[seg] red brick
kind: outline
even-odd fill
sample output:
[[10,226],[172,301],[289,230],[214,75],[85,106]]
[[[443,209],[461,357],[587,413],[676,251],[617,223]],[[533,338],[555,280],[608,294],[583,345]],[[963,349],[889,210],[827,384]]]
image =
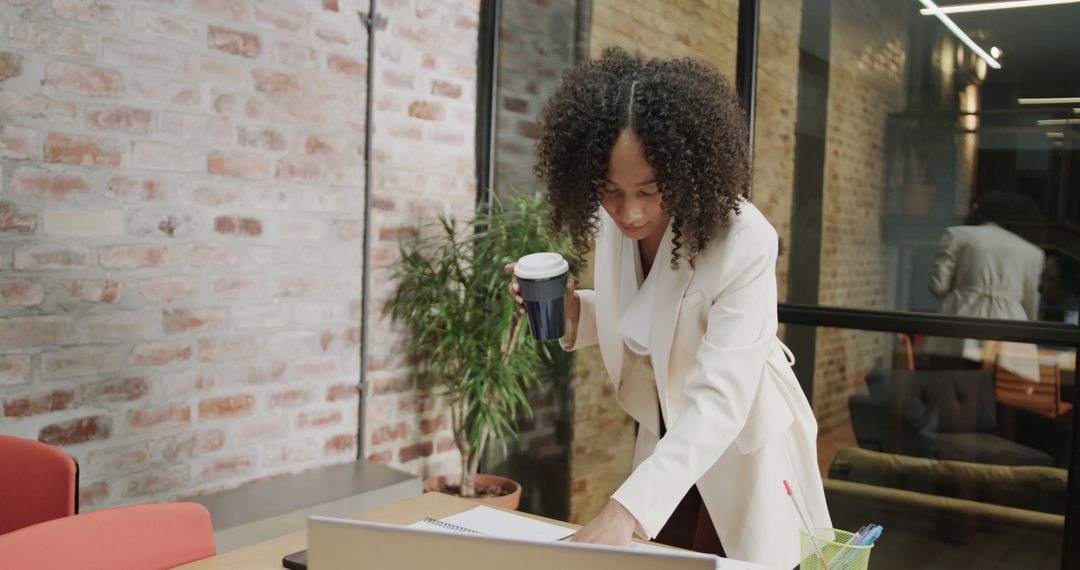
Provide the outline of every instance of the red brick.
[[[315,34],[319,39],[328,44],[344,46],[350,45],[350,31],[339,27],[324,26],[316,26]],[[385,29],[385,23],[388,19],[382,18],[380,29]]]
[[263,288],[264,281],[262,280],[250,277],[239,277],[226,276],[214,278],[211,285],[212,292],[217,296],[228,298],[245,298],[259,295]]
[[245,84],[246,68],[241,62],[225,61],[203,56],[192,55],[185,61],[184,70],[186,79],[197,83],[217,85],[225,88],[234,89],[242,88]]
[[226,247],[212,244],[196,244],[187,248],[184,253],[184,257],[186,262],[189,266],[199,268],[217,265],[234,265],[238,262],[235,254],[232,250]]
[[38,438],[41,442],[52,445],[61,446],[71,445],[110,438],[112,426],[110,417],[104,416],[91,416],[47,425],[40,430]]
[[184,405],[171,406],[153,409],[137,409],[131,412],[129,418],[129,423],[131,427],[138,428],[147,428],[157,426],[164,424],[183,424],[190,423],[191,419],[191,410],[190,406]]
[[103,251],[101,255],[101,265],[107,269],[137,269],[163,266],[167,261],[166,247],[152,245],[130,245],[111,248]]
[[131,14],[131,29],[145,36],[170,40],[193,45],[199,43],[202,38],[202,25],[196,20],[168,14],[157,11],[139,7],[135,7]]
[[447,437],[442,437],[437,441],[436,448],[436,453],[444,453],[452,450],[456,448],[455,442],[453,438],[446,436]]
[[433,410],[437,401],[432,397],[427,395],[402,396],[399,401],[399,412],[409,414],[416,414]]
[[330,386],[327,391],[326,401],[331,402],[347,400],[352,400],[358,398],[358,385],[351,383],[344,383]]
[[436,431],[448,429],[449,425],[448,421],[445,415],[441,415],[435,418],[423,419],[420,422],[421,434],[428,435]]
[[255,19],[257,23],[269,25],[270,27],[287,32],[299,32],[303,30],[311,16],[311,14],[305,10],[294,8],[279,8],[260,3],[255,4]]
[[239,188],[229,185],[223,184],[219,185],[203,184],[198,184],[183,195],[183,201],[197,206],[220,207],[225,207],[238,206],[240,202],[241,193]]
[[208,28],[208,43],[209,47],[235,55],[251,58],[257,58],[261,53],[261,43],[257,35],[212,25]]
[[248,385],[262,385],[279,382],[284,378],[287,368],[285,362],[272,362],[259,364],[248,367],[239,375],[241,383]]
[[307,296],[320,292],[322,289],[321,281],[316,277],[306,276],[295,276],[281,279],[278,283],[275,295],[279,297]]
[[414,238],[419,235],[418,229],[413,226],[383,226],[379,232],[379,239],[383,241],[398,241],[402,239]]
[[122,298],[124,287],[122,283],[114,281],[80,280],[74,280],[63,284],[61,289],[65,297],[64,301],[71,302],[86,302],[115,304]]
[[22,234],[33,233],[37,226],[37,216],[30,214],[23,214],[18,212],[17,205],[11,202],[0,202],[0,233],[18,233]]
[[217,216],[214,221],[214,228],[217,233],[229,235],[237,235],[255,237],[262,235],[262,224],[260,220],[254,218],[223,216]]
[[330,54],[327,59],[327,66],[330,71],[339,75],[352,79],[362,79],[366,77],[367,71],[366,65],[360,61],[356,59],[334,54]]
[[87,109],[86,122],[89,127],[97,129],[116,130],[132,134],[149,134],[154,115],[149,110],[127,107],[101,106],[92,106]]
[[160,334],[160,323],[155,313],[148,313],[133,311],[118,311],[114,312],[92,314],[84,316],[81,320],[89,336],[96,339],[121,339],[126,340],[146,338],[148,336]]
[[373,453],[368,455],[368,460],[374,462],[378,463],[387,464],[391,463],[393,456],[392,451],[382,451],[384,452]]
[[296,75],[265,70],[254,70],[253,75],[256,90],[272,97],[295,98],[300,97],[303,93],[303,86],[300,78]]
[[252,129],[242,126],[238,127],[238,143],[240,146],[271,151],[280,151],[288,148],[288,140],[286,135],[280,131],[266,128],[262,129]]
[[39,282],[33,282],[25,280],[0,280],[0,305],[34,306],[41,303],[44,297],[44,286]]
[[268,403],[268,409],[285,408],[293,408],[304,405],[308,400],[308,391],[301,389],[289,389],[283,391],[272,393]]
[[51,61],[46,68],[46,82],[55,87],[62,90],[88,95],[99,95],[117,96],[124,93],[124,84],[120,75],[115,72],[100,68],[67,63],[56,61]]
[[246,337],[237,338],[203,339],[198,340],[200,362],[219,362],[251,358],[258,356],[258,347],[255,339]]
[[228,93],[217,96],[214,100],[212,106],[213,110],[217,113],[231,116],[242,115],[250,119],[261,120],[267,118],[267,105],[262,98],[256,95],[250,95],[242,93]]
[[8,398],[4,400],[3,405],[4,416],[8,418],[22,417],[60,411],[67,409],[74,398],[74,390],[66,389],[39,393],[15,398]]
[[164,198],[164,193],[160,183],[154,180],[135,178],[124,176],[115,176],[108,178],[107,187],[110,195],[114,198],[129,201],[156,201]]
[[200,420],[216,419],[243,416],[251,414],[255,404],[255,398],[252,394],[234,396],[202,400],[199,404],[199,416]]
[[133,367],[162,366],[188,361],[192,354],[192,348],[190,344],[182,342],[156,343],[137,345],[133,350],[129,358],[129,365]]
[[432,94],[453,99],[459,99],[462,94],[462,86],[457,84],[439,80],[432,80]]
[[410,116],[425,120],[435,121],[439,121],[444,119],[446,115],[446,108],[440,103],[421,101],[415,101],[410,103],[408,113]]
[[105,480],[88,485],[82,486],[79,493],[79,503],[81,510],[88,511],[95,507],[104,506],[109,498],[109,485]]
[[228,310],[224,308],[201,308],[197,309],[177,308],[162,311],[164,331],[167,334],[212,331],[226,329],[228,325]]
[[318,69],[320,60],[318,51],[312,47],[305,44],[281,41],[274,44],[274,61],[277,63],[289,68],[293,68],[302,67],[312,69]]
[[527,138],[535,140],[539,139],[542,134],[542,130],[538,123],[531,121],[519,121],[517,128],[517,133]]
[[19,168],[13,173],[12,184],[16,195],[63,200],[83,195],[91,190],[91,184],[86,176],[81,174],[55,174],[42,170],[30,168]]
[[126,347],[119,345],[84,345],[43,352],[40,357],[41,361],[40,376],[46,380],[69,378],[83,376],[109,374],[119,371],[124,365],[126,354]]
[[17,246],[14,252],[14,269],[20,271],[39,271],[81,269],[88,268],[92,260],[90,250],[79,246],[67,246],[56,244],[39,244],[29,243]]
[[249,6],[247,0],[193,0],[192,7],[192,11],[197,13],[210,15],[226,19],[237,21],[247,21],[249,13]]
[[341,424],[344,415],[339,411],[333,410],[329,411],[315,412],[305,412],[298,415],[298,427],[302,429],[310,427],[315,428]]
[[164,277],[142,281],[137,284],[137,288],[142,295],[149,300],[168,303],[192,297],[198,293],[198,283],[195,279],[187,277]]
[[136,74],[132,77],[132,91],[137,99],[173,106],[196,107],[202,103],[202,94],[201,85],[157,76]]
[[12,116],[21,116],[26,118],[45,119],[57,123],[70,123],[74,121],[75,115],[75,104],[61,102],[39,93],[23,97],[9,91],[0,92],[0,108],[6,108]]
[[517,113],[527,113],[529,104],[527,100],[515,97],[506,97],[503,101],[503,106],[506,110]]
[[203,465],[201,471],[200,480],[205,481],[254,473],[257,466],[257,456],[253,453],[246,453],[224,457],[216,457],[207,461]]
[[229,152],[214,152],[209,155],[208,162],[208,171],[212,174],[241,178],[245,178],[257,180],[265,180],[270,178],[273,165],[266,156],[236,151]]
[[293,373],[298,378],[325,378],[333,376],[337,373],[338,369],[336,358],[318,358],[295,361]]
[[356,434],[342,434],[333,436],[327,439],[324,448],[327,453],[335,453],[337,454],[354,452],[356,447]]
[[84,23],[116,25],[120,23],[123,13],[123,8],[114,0],[53,0],[52,7],[57,16],[68,19],[74,19]]
[[156,467],[131,475],[121,483],[123,490],[122,495],[126,498],[133,498],[148,495],[152,495],[185,487],[190,484],[191,477],[189,467],[182,465],[168,467]]
[[371,441],[372,445],[377,445],[388,442],[396,441],[407,437],[409,432],[408,425],[405,421],[392,425],[384,425],[372,431],[371,436]]
[[399,463],[406,463],[415,459],[429,456],[433,453],[434,447],[432,442],[428,441],[415,444],[399,449]]
[[119,168],[123,162],[123,151],[117,143],[106,139],[91,137],[86,137],[56,133],[48,133],[45,143],[45,158],[47,162],[87,166],[102,166],[114,168]]
[[308,438],[303,440],[285,442],[269,446],[264,455],[264,467],[276,467],[281,465],[302,463],[316,459],[318,455],[319,447],[315,439]]
[[149,386],[145,378],[137,377],[119,379],[82,386],[82,397],[85,402],[100,404],[116,402],[127,402],[140,399],[149,392]]
[[33,129],[11,125],[1,125],[0,130],[0,158],[25,159],[39,159],[37,132]]
[[0,386],[20,384],[27,381],[31,363],[29,355],[0,355]]
[[206,171],[207,163],[207,157],[205,148],[201,146],[179,146],[153,141],[135,141],[132,145],[132,167],[138,169],[167,171],[194,172]]
[[322,178],[322,168],[320,162],[297,157],[282,157],[277,161],[276,178],[282,180],[286,180],[308,182],[319,182]]

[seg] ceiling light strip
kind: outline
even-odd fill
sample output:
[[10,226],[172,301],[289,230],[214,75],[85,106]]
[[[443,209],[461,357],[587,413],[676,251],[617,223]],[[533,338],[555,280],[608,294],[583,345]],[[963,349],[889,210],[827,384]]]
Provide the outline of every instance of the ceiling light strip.
[[1022,8],[1036,7],[1065,4],[1080,2],[1080,0],[1016,0],[1014,1],[989,2],[954,5],[942,7],[926,8],[920,10],[920,14],[925,15],[951,14]]
[[[999,69],[1002,67],[1000,63],[979,46],[965,33],[945,14],[939,12],[934,14],[952,33],[984,60],[992,69]],[[925,6],[930,9],[935,10],[939,7],[931,0],[918,0]]]
[[1080,124],[1080,119],[1043,119],[1036,122],[1038,126],[1044,126],[1067,125]]

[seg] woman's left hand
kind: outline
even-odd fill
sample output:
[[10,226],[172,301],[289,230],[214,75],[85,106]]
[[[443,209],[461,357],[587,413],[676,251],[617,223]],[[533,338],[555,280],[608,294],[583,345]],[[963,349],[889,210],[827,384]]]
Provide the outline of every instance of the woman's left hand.
[[609,502],[600,513],[572,537],[571,541],[619,546],[626,546],[630,544],[637,522],[633,515],[615,500],[609,500]]

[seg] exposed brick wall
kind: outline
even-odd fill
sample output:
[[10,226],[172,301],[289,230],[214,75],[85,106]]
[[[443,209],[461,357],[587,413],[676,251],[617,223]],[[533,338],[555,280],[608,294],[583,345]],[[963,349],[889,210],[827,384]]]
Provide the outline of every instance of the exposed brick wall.
[[[884,207],[886,158],[884,140],[886,116],[903,108],[909,8],[886,0],[868,2],[845,1],[833,3],[823,212],[819,303],[823,305],[868,308],[885,308],[887,271],[880,230],[881,213]],[[886,366],[890,363],[887,334],[820,328],[817,335],[814,407],[822,432],[848,421],[847,395],[879,357]]]
[[[235,0],[23,0],[0,3],[0,364],[0,431],[59,444],[82,464],[82,497],[86,509],[202,493],[329,463],[350,461],[355,456],[359,365],[366,33],[357,13],[368,5],[360,0],[311,2]],[[417,222],[443,210],[468,211],[473,203],[473,142],[477,1],[384,0],[379,6],[388,23],[379,38],[375,133],[374,262],[379,267],[393,260],[397,237],[416,234]],[[374,457],[421,473],[449,436],[436,405],[413,387],[390,326],[373,320],[369,445]],[[390,288],[382,271],[373,276],[374,309],[378,311]]]
[[469,217],[476,200],[475,173],[476,69],[479,2],[472,0],[435,1],[419,0],[381,0],[378,9],[387,20],[387,31],[378,36],[375,126],[375,187],[372,216],[375,242],[373,253],[371,341],[365,448],[369,458],[424,476],[459,472],[460,462],[449,428],[449,410],[436,395],[438,388],[418,382],[403,350],[406,338],[403,331],[378,315],[395,287],[385,266],[397,257],[398,239],[431,231],[436,215],[444,212]]
[[799,41],[803,0],[769,0],[760,3],[760,19],[758,47],[757,88],[755,111],[753,201],[777,230],[781,244],[781,254],[777,260],[778,299],[786,302],[790,259],[791,213],[794,195],[795,131],[798,97]]

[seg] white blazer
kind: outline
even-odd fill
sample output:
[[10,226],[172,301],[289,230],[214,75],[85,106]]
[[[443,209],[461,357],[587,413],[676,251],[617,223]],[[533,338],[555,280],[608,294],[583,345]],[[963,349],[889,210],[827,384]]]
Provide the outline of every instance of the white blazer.
[[[943,300],[941,312],[945,314],[984,318],[1024,320],[1038,320],[1039,287],[1045,253],[1038,247],[992,222],[976,226],[955,226],[947,229],[939,245],[930,279],[930,290]],[[927,352],[959,356],[962,352],[964,338],[931,337],[927,342]]]
[[[801,522],[782,484],[785,479],[793,486],[795,497],[811,525],[831,527],[817,461],[816,444],[817,425],[812,411],[791,368],[790,352],[777,338],[777,299],[775,269],[778,245],[777,233],[754,205],[744,201],[728,227],[722,227],[692,267],[684,258],[676,271],[670,268],[671,239],[662,242],[651,271],[658,271],[652,322],[650,349],[656,384],[624,370],[623,363],[634,357],[616,330],[620,317],[620,282],[623,240],[615,222],[603,211],[595,248],[595,290],[579,290],[581,313],[577,327],[561,340],[566,351],[597,344],[621,406],[640,423],[632,473],[612,497],[635,516],[644,535],[655,538],[691,486],[697,485],[725,551],[730,557],[786,569],[799,564]],[[667,432],[660,441],[658,408],[662,410]]]

